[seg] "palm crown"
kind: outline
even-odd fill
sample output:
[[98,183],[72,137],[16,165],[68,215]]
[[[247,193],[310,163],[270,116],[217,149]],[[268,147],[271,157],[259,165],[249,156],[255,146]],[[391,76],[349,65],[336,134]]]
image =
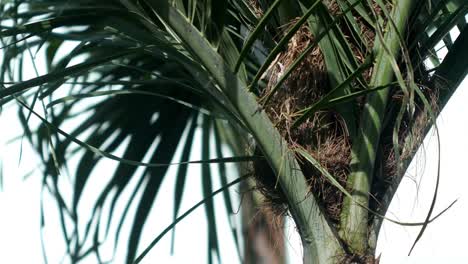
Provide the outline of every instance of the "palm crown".
[[[36,148],[44,163],[45,186],[57,197],[62,215],[77,224],[77,206],[92,171],[101,158],[110,158],[120,162],[94,204],[93,219],[100,219],[105,201],[111,201],[110,216],[120,195],[133,177],[141,177],[135,191],[142,190],[130,237],[127,261],[134,261],[143,225],[171,162],[179,162],[176,182],[174,215],[178,216],[195,131],[201,126],[202,136],[201,161],[191,161],[202,164],[204,203],[210,225],[208,245],[211,250],[218,250],[214,208],[211,198],[213,191],[209,163],[218,163],[223,190],[253,174],[257,188],[279,213],[288,211],[294,219],[303,242],[305,263],[372,262],[378,233],[386,210],[408,164],[425,133],[467,72],[467,30],[465,18],[468,6],[464,1],[384,1],[244,0],[202,1],[180,0],[156,1],[149,0],[91,1],[18,1],[0,4],[2,12],[2,40],[4,51],[1,78],[3,85],[0,95],[3,104],[14,100],[22,107],[19,113],[29,140]],[[71,259],[76,263],[87,253],[99,254],[98,229],[86,228],[83,238],[65,233]],[[73,183],[73,198],[69,205],[64,201],[57,184],[60,178],[59,172],[72,154],[81,153]],[[22,78],[23,59],[40,50],[45,51],[47,74],[28,80]],[[239,167],[247,175],[229,184],[224,166],[225,162],[254,163],[251,167]],[[443,40],[449,52],[441,62],[435,55],[435,45]],[[81,117],[83,121],[68,132],[60,128],[67,120]],[[39,127],[31,128],[27,122],[32,114],[43,120]],[[68,54],[60,55],[60,48],[71,41],[77,43]],[[455,25],[461,32],[454,42],[446,35]],[[235,157],[223,157],[222,144],[229,144]],[[228,214],[234,214],[229,195],[224,192]],[[111,154],[122,145],[126,148],[121,158]],[[434,216],[431,208],[422,227],[422,232]],[[86,239],[93,240],[94,246],[88,251],[83,246]],[[97,97],[83,109],[82,100]],[[181,154],[177,161],[175,153],[182,141]],[[43,116],[37,113],[36,105],[43,105]],[[428,59],[435,65],[432,69],[424,65]],[[141,175],[134,174],[141,165],[145,168]],[[214,140],[215,154],[210,148],[211,136]],[[85,151],[76,152],[76,145]],[[127,209],[120,219],[127,218]]]

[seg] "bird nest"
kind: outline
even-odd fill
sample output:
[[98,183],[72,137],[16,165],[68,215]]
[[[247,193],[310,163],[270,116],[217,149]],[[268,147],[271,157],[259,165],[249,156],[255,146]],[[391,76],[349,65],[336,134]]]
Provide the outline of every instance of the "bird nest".
[[[348,176],[350,172],[351,152],[352,143],[344,120],[336,110],[328,109],[318,111],[297,127],[292,128],[298,112],[311,106],[331,90],[330,83],[323,54],[318,45],[314,46],[278,89],[272,91],[284,73],[295,61],[315,40],[306,22],[292,37],[285,48],[272,63],[264,76],[267,85],[258,95],[268,116],[289,145],[290,149],[304,149],[343,186],[346,186]],[[416,110],[412,113],[405,113],[398,132],[401,147],[398,161],[394,152],[393,131],[382,136],[376,164],[382,172],[379,179],[373,182],[370,205],[371,209],[378,211],[380,199],[397,174],[397,164],[412,158],[417,147],[421,143],[429,122],[429,116],[421,101],[414,100]],[[315,197],[332,223],[338,225],[343,202],[343,193],[336,187],[310,163],[298,155],[298,159],[302,171],[308,182],[310,191]],[[286,199],[277,186],[277,179],[266,161],[254,162],[253,169],[256,175],[257,188],[266,199],[266,204],[279,216],[287,212]],[[376,37],[376,31],[352,10],[366,47],[372,47]],[[362,64],[370,53],[370,48],[361,47],[351,40],[348,43],[358,64]],[[341,16],[341,11],[336,1],[329,1],[327,6],[333,16]],[[429,89],[424,89],[425,97],[432,98],[432,112],[436,110],[437,94]],[[403,103],[402,94],[393,90],[391,99],[397,107]],[[345,37],[351,39],[355,33],[347,26],[338,24]],[[371,66],[362,73],[362,81],[369,83],[373,70]],[[363,98],[356,98],[355,103],[359,115],[363,105]],[[374,12],[378,15],[382,15],[383,11],[374,3]],[[285,31],[297,22],[298,18],[283,27]],[[394,126],[397,120],[390,120],[387,126]],[[407,142],[409,137],[413,142]],[[256,148],[256,154],[261,155]],[[269,100],[265,103],[267,96]]]
[[[277,91],[272,95],[270,100],[264,107],[266,112],[279,131],[289,144],[291,149],[302,148],[308,152],[344,186],[349,172],[350,154],[350,144],[345,125],[338,113],[331,110],[319,111],[306,121],[296,128],[291,128],[296,112],[308,107],[325,95],[328,91],[329,81],[323,56],[320,48],[316,45]],[[308,181],[311,193],[315,196],[326,211],[331,220],[337,224],[342,204],[343,194],[335,187],[313,166],[305,160],[298,157],[301,168]],[[284,72],[301,54],[308,46],[314,42],[314,38],[307,25],[303,25],[290,40],[286,49],[278,55],[268,71],[267,87],[261,92],[260,96],[266,98]],[[271,169],[267,169],[268,165],[264,162],[254,164],[254,170],[257,175],[257,187],[266,198],[266,202],[275,212],[282,214],[286,212],[286,201],[284,195],[278,191],[275,177],[266,176],[265,171],[272,175]]]

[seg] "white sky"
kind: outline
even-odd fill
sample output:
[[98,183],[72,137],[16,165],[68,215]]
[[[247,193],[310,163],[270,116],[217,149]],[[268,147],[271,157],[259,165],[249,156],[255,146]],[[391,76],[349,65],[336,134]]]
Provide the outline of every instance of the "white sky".
[[[437,220],[429,225],[420,241],[416,246],[409,258],[407,255],[421,227],[404,227],[385,221],[378,242],[378,251],[382,253],[382,263],[468,263],[468,258],[466,251],[466,237],[468,237],[468,227],[465,223],[468,218],[468,195],[465,188],[468,184],[468,179],[465,166],[468,161],[466,153],[468,146],[468,118],[466,114],[468,110],[468,78],[465,79],[461,86],[455,93],[439,118],[438,123],[441,145],[441,177],[437,201],[433,215],[441,211],[458,198],[458,202],[454,206]],[[422,222],[425,218],[431,202],[434,191],[437,172],[437,142],[435,134],[431,133],[424,141],[424,146],[417,155],[392,201],[387,217],[405,222]]]
[[[28,173],[38,162],[35,154],[25,141],[23,148],[21,163],[19,165],[19,144],[1,144],[1,148],[4,176],[4,190],[0,194],[0,211],[2,215],[0,219],[0,263],[42,263],[42,254],[40,242],[40,202],[41,170],[37,168],[34,175],[23,181],[22,176]],[[202,206],[179,224],[176,229],[175,255],[171,257],[170,252],[171,233],[167,234],[145,259],[142,263],[153,263],[157,260],[162,263],[204,263],[207,256],[206,217]],[[165,228],[172,222],[172,214],[175,167],[171,167],[158,195],[155,206],[158,213],[154,212],[149,216],[148,223],[144,230],[140,243],[140,250],[147,245]],[[65,252],[64,243],[59,226],[58,216],[54,202],[50,195],[46,195],[48,204],[46,208],[46,216],[45,243],[50,263],[60,263]],[[97,170],[92,174],[91,181],[87,183],[79,209],[81,216],[85,219],[90,216],[89,207],[99,190],[106,182],[116,165],[115,161],[103,159],[99,165]],[[197,165],[191,165],[186,183],[189,188],[186,192],[179,213],[183,213],[203,198],[201,191],[201,167]],[[230,237],[228,220],[223,212],[218,218],[218,228],[221,232],[219,244],[223,250],[222,255],[223,263],[239,263],[232,238]],[[12,138],[20,134],[22,130],[20,125],[16,118],[16,112],[6,108],[0,119],[0,124],[8,124],[8,129],[2,130],[0,136],[2,140]],[[115,263],[122,263],[125,258],[126,246],[125,241],[115,257]],[[220,194],[215,201],[216,211],[224,212],[224,203]],[[196,161],[202,158],[196,153],[201,141],[196,141],[191,159]],[[112,254],[112,243],[103,250],[103,255],[109,259]],[[127,237],[130,230],[128,225],[134,219],[130,218],[122,233],[123,237]],[[117,204],[116,215],[123,211],[123,203]],[[96,263],[96,258],[90,258],[82,263]],[[220,187],[220,183],[215,176],[214,183],[216,189]],[[66,180],[60,185],[66,189],[70,182]],[[133,188],[127,188],[124,197],[129,195]],[[70,164],[71,172],[76,161],[72,160]],[[129,213],[131,217],[135,211],[135,205]],[[130,185],[135,186],[137,177],[133,181]],[[230,165],[227,170],[236,170]],[[240,197],[233,197],[238,202]],[[62,175],[66,179],[66,172]],[[62,194],[67,195],[66,191]]]

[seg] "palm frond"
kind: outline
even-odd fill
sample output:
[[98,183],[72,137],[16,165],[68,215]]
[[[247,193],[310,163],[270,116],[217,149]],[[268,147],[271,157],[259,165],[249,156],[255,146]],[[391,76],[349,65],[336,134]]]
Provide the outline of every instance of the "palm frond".
[[[118,216],[116,248],[125,218],[133,218],[126,261],[130,263],[137,258],[142,230],[168,171],[168,165],[176,165],[173,222],[144,252],[139,261],[157,241],[185,216],[178,217],[191,162],[201,164],[204,201],[190,210],[204,204],[208,226],[208,262],[220,261],[216,216],[212,196],[237,182],[229,183],[224,162],[253,162],[252,170],[259,186],[267,181],[265,198],[280,197],[277,207],[285,206],[296,222],[303,241],[305,261],[325,263],[336,257],[351,261],[366,261],[373,256],[379,229],[392,197],[421,139],[468,71],[468,64],[459,57],[466,57],[466,18],[468,4],[461,0],[402,1],[340,0],[332,1],[300,0],[291,2],[258,0],[189,1],[176,0],[64,1],[44,0],[0,3],[2,56],[0,106],[15,101],[22,107],[18,113],[28,141],[34,145],[44,163],[44,187],[57,199],[68,256],[75,263],[92,253],[103,263],[100,225],[104,224],[104,237],[108,238],[112,221],[102,215],[113,215],[124,191],[137,182],[122,214]],[[119,162],[93,204],[92,215],[82,232],[79,226],[79,204],[96,168],[103,158],[110,158]],[[68,201],[58,186],[71,156],[79,159],[74,173],[72,198]],[[40,54],[45,54],[45,72],[25,81],[24,75],[25,61]],[[201,161],[189,161],[197,130],[201,133]],[[263,162],[275,175],[269,179],[262,179],[256,162]],[[444,43],[449,54],[441,61],[435,56],[438,43]],[[230,193],[224,192],[223,196],[228,215],[234,215]],[[224,157],[221,144],[228,144],[236,156]],[[36,116],[43,121],[37,128],[30,125],[30,116]],[[214,192],[214,178],[219,176],[224,187]],[[421,234],[433,218],[431,209],[422,225]],[[453,27],[459,28],[460,36],[455,40],[448,36]],[[231,233],[239,246],[241,240],[232,224]],[[217,176],[211,169],[211,163],[219,163]],[[425,66],[429,59],[435,65],[432,70]],[[137,204],[134,215],[129,214],[132,204]],[[69,127],[72,120],[80,120],[80,124]],[[431,204],[436,203],[437,189]]]

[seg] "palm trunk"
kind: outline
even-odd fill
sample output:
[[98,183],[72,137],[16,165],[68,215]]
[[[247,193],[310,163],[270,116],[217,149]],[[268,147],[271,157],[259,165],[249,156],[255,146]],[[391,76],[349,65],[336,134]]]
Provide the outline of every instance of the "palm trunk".
[[[341,215],[341,228],[340,232],[345,241],[353,251],[359,254],[366,254],[370,248],[368,234],[368,210],[363,207],[368,207],[369,203],[369,195],[374,173],[374,166],[382,128],[389,92],[388,88],[371,94],[368,98],[361,117],[361,127],[355,140],[353,140],[352,155],[352,171],[348,179],[348,187],[352,192],[352,200],[346,196],[344,203],[344,208]],[[376,86],[385,85],[391,82],[394,78],[394,70],[392,67],[393,59],[397,58],[402,46],[400,41],[404,41],[404,35],[409,17],[412,9],[415,5],[415,1],[406,1],[402,0],[395,3],[391,18],[392,22],[388,21],[386,32],[384,39],[378,38],[375,44],[377,55],[371,82],[371,86]]]
[[[347,246],[343,246],[337,233],[327,220],[314,196],[309,194],[308,184],[293,153],[289,149],[288,145],[257,102],[255,96],[247,91],[246,84],[241,81],[223,61],[213,48],[203,37],[198,30],[189,23],[181,13],[166,2],[153,2],[153,7],[162,21],[197,55],[197,59],[209,73],[226,97],[224,103],[237,110],[238,116],[255,140],[277,177],[280,186],[287,200],[290,212],[295,222],[302,240],[305,264],[317,263],[322,264],[339,262],[349,249],[359,254],[369,250],[367,227],[367,210],[347,199],[344,201],[349,205],[342,215],[342,232],[348,239],[344,240]],[[355,161],[363,171],[355,169],[350,178],[349,185],[360,192],[354,192],[353,200],[364,205],[368,204],[368,195],[370,188],[375,158],[374,153],[378,145],[380,130],[371,129],[371,142],[367,134],[358,134],[353,152],[356,157]],[[389,51],[379,46],[375,71],[373,85],[387,84],[393,77],[393,72],[387,55],[396,56],[400,47],[400,40],[396,35],[395,29],[390,24],[385,43],[390,47]],[[370,120],[376,122],[377,129],[382,119],[387,93],[383,91],[370,97],[367,107],[363,114],[362,120]],[[395,5],[392,18],[395,22],[398,32],[404,32],[406,22],[413,5],[413,1],[399,1]],[[210,79],[204,71],[193,72],[200,79],[201,83],[209,83]],[[380,109],[376,114],[372,110],[374,106]],[[357,149],[361,145],[366,145],[365,149]],[[362,159],[363,154],[367,159]]]
[[[290,211],[302,239],[304,250],[304,263],[333,263],[336,256],[345,254],[336,233],[332,229],[313,195],[309,195],[308,184],[293,153],[289,150],[288,145],[271,122],[265,112],[259,110],[260,106],[253,95],[246,90],[247,85],[243,83],[236,77],[211,46],[193,26],[189,24],[182,14],[167,3],[157,2],[153,7],[164,22],[199,56],[199,60],[214,79],[227,97],[227,103],[238,110],[239,117],[244,123],[256,141],[276,175],[280,186],[287,199]],[[203,83],[209,83],[209,79],[201,71],[196,75],[205,79]]]
[[[126,89],[138,85],[146,90],[146,85],[154,85],[147,73],[160,72],[154,80],[164,80],[159,85],[176,88],[196,83],[196,100],[185,100],[185,95],[166,98],[180,100],[185,106],[217,106],[233,126],[220,122],[218,125],[228,129],[235,126],[243,129],[229,141],[239,156],[247,154],[246,142],[253,138],[256,156],[264,156],[275,188],[278,186],[302,240],[304,263],[373,263],[381,216],[370,216],[369,206],[384,215],[402,175],[399,173],[406,168],[405,159],[399,160],[398,144],[402,141],[405,149],[408,130],[399,129],[401,124],[412,130],[411,118],[419,113],[405,107],[421,106],[413,94],[422,95],[425,89],[419,89],[412,77],[411,59],[415,65],[420,64],[440,39],[447,40],[448,29],[458,22],[461,34],[454,44],[448,45],[449,53],[443,63],[434,69],[432,79],[423,75],[427,73],[424,69],[415,73],[425,84],[430,81],[437,91],[441,87],[438,102],[442,107],[468,71],[461,59],[467,55],[466,7],[461,1],[369,0],[361,1],[299,0],[262,0],[266,15],[257,20],[247,5],[255,1],[120,0],[113,4],[95,7],[101,13],[98,18],[87,0],[65,9],[52,1],[50,10],[42,10],[40,6],[28,5],[25,8],[32,9],[20,15],[16,7],[0,4],[5,23],[15,16],[13,27],[2,28],[0,35],[13,41],[4,47],[6,59],[3,61],[7,71],[14,58],[18,58],[21,66],[24,52],[29,50],[29,46],[51,45],[46,49],[50,73],[16,84],[11,77],[12,85],[0,91],[3,103],[13,100],[34,86],[43,86],[53,93],[69,77],[87,77],[93,69],[117,58],[132,67],[142,67],[141,74],[120,74],[120,67],[95,72],[110,84],[118,80]],[[282,137],[281,125],[276,126],[258,103],[259,97],[249,92],[248,84],[253,88],[274,66],[281,66],[277,85],[270,92],[284,84],[296,69],[308,84],[292,85],[306,104],[315,103],[309,108],[291,111],[289,100],[285,100],[290,122],[305,110],[308,113],[324,109],[336,112],[344,126],[336,135],[346,137],[346,157],[339,177],[334,178],[321,166],[327,162],[314,166],[318,173],[307,171],[290,146],[296,144],[296,139]],[[273,221],[268,214],[257,213],[258,203],[251,192],[242,206],[247,240],[247,263],[281,261],[284,240],[271,234],[268,222]],[[140,158],[129,148],[122,159],[82,142],[72,136],[81,135],[83,126],[69,135],[54,127],[70,115],[68,105],[58,119],[50,123],[35,113],[48,127],[53,128],[69,139],[56,147],[64,151],[72,141],[96,154],[132,165],[144,165],[131,157]],[[320,49],[320,74],[328,77],[321,82],[322,77],[303,77],[306,70],[300,64],[316,65],[314,61],[307,61],[305,52],[287,54],[286,44],[291,44],[291,49],[299,50],[294,36],[307,20],[307,52],[313,52],[318,44]],[[124,128],[119,135],[140,137],[140,129],[147,128],[136,123],[127,123],[114,115],[109,116],[112,125],[100,131],[106,118],[89,119],[89,124],[98,124],[99,139],[87,138],[104,149],[106,135],[111,135],[113,128]],[[311,183],[314,176],[325,176],[339,191],[334,214],[329,214],[328,204]],[[147,188],[135,218],[137,220],[130,240],[137,240],[141,231],[140,221],[145,221],[149,203],[159,189],[160,177]],[[179,134],[181,139],[185,128],[179,124],[174,129],[163,129],[154,135],[171,135],[168,142],[157,149],[170,158],[176,152],[176,138],[172,134]],[[377,162],[392,142],[395,147],[396,175],[391,186],[385,177],[392,173]],[[53,59],[63,40],[75,39],[83,41],[69,56]],[[158,127],[169,128],[170,117],[175,116],[179,108],[172,108],[169,104],[160,104],[167,112],[154,109],[159,114]],[[53,29],[83,24],[87,30],[77,33],[53,36],[47,33]],[[75,196],[81,194],[91,169],[78,177]],[[285,25],[293,19],[303,14],[299,21],[276,43],[283,31],[276,27]],[[316,132],[314,122],[310,122],[311,127],[303,126],[304,134],[316,133],[323,136],[333,129],[326,128]],[[401,95],[387,87],[396,78],[404,96],[401,102],[396,97]],[[79,55],[88,54],[86,62],[67,67],[69,60]],[[120,191],[128,181],[120,182],[122,172],[118,169],[110,186],[118,185]],[[204,131],[204,160],[208,159],[208,125]],[[15,40],[21,35],[44,37],[43,41]],[[315,144],[314,139],[305,138],[308,147],[319,153],[320,143]],[[92,90],[83,89],[83,92],[93,91],[90,95],[98,94],[103,85],[85,85]],[[42,153],[42,143],[51,141],[38,131],[38,149]],[[174,65],[184,71],[173,78],[163,72],[172,71]],[[291,62],[272,64],[281,55],[290,55]],[[368,32],[372,36],[349,42],[346,40]],[[53,101],[49,106],[82,96],[73,96]],[[107,196],[105,189],[96,204],[98,209]],[[372,75],[367,71],[368,59],[374,60]],[[321,87],[312,99],[302,95]],[[262,55],[251,59],[249,52],[259,50]],[[151,144],[155,139],[148,135],[149,144],[138,143],[136,147]],[[420,95],[426,110],[432,111],[426,100]],[[49,169],[44,172],[56,180],[55,170],[51,173]],[[375,13],[376,22],[366,13],[370,10]],[[151,46],[145,35],[154,34]],[[85,165],[89,163],[87,153],[81,161]],[[338,178],[340,183],[346,182],[346,189],[334,182]],[[425,32],[437,30],[426,40]],[[408,29],[416,36],[413,40],[405,31]],[[47,162],[64,159],[55,159],[55,151]],[[377,193],[376,200],[370,200],[371,192]],[[130,243],[130,261],[135,243]],[[309,87],[309,79],[320,84]],[[253,26],[252,34],[246,38],[245,34]],[[75,21],[75,13],[85,16]],[[374,56],[368,56],[372,43]],[[266,41],[263,43],[263,33],[267,28]],[[263,49],[270,50],[263,60]],[[102,26],[112,22],[103,33]],[[40,90],[33,99],[42,98]],[[391,14],[382,5],[391,6]],[[433,207],[431,206],[427,218],[429,221]],[[253,73],[253,83],[247,83]],[[19,103],[28,109],[30,108],[20,100]],[[211,182],[204,182],[204,186],[211,186]],[[375,28],[375,23],[386,29]],[[395,109],[401,107],[397,117]],[[157,60],[152,63],[146,63],[146,60]],[[361,91],[359,87],[372,89]],[[161,163],[169,163],[163,157]],[[380,8],[386,16],[381,17]],[[205,188],[207,197],[210,189]],[[0,74],[1,80],[6,71]]]
[[259,193],[250,191],[255,183],[246,182],[245,186],[247,191],[244,195],[242,206],[242,223],[245,240],[244,248],[245,256],[243,263],[248,264],[265,263],[278,264],[285,263],[285,248],[283,231],[282,226],[276,224],[280,216],[276,216],[267,210],[262,210],[262,198]]

